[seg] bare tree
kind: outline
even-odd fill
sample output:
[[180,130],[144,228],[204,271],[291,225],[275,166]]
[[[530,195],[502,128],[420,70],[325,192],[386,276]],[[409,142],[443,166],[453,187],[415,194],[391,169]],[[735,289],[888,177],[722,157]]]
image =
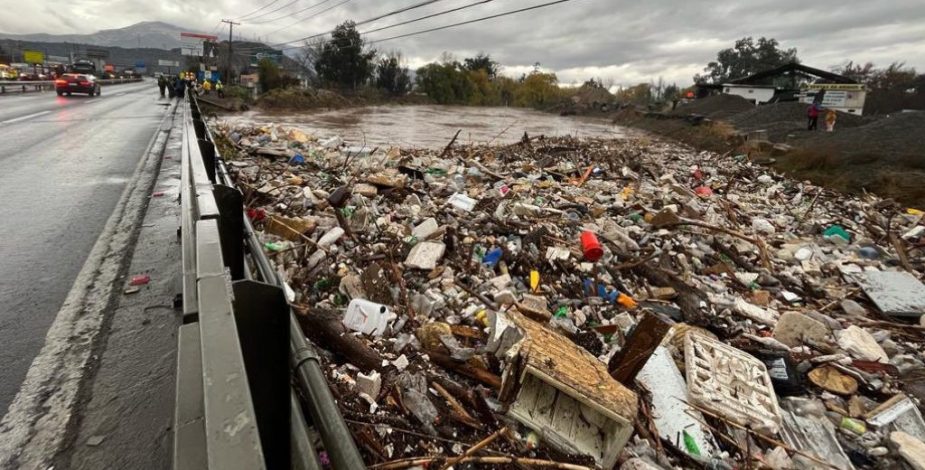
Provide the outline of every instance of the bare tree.
[[318,59],[326,41],[323,37],[319,37],[312,40],[306,40],[294,58],[301,70],[312,84],[317,85],[319,82],[315,68],[315,64]]

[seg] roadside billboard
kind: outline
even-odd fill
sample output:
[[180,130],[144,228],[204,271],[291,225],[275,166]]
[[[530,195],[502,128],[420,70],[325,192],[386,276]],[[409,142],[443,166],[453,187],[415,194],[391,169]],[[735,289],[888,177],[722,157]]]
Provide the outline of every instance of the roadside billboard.
[[28,50],[23,50],[23,61],[29,64],[35,65],[38,64],[43,64],[45,58],[44,53],[40,51]]
[[185,56],[196,56],[201,57],[205,55],[204,52],[203,43],[207,41],[217,41],[218,37],[213,35],[185,32],[180,32],[181,48],[181,54]]
[[179,67],[180,65],[179,61],[176,61],[159,59],[158,62],[158,66],[165,67]]

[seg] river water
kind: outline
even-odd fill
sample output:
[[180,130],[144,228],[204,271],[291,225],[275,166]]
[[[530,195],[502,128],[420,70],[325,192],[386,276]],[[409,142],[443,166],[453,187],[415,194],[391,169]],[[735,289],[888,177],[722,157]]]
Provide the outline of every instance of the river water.
[[340,136],[350,145],[377,146],[390,146],[436,148],[445,146],[457,130],[461,130],[457,143],[482,143],[505,144],[519,141],[525,132],[530,135],[594,137],[605,138],[622,138],[634,135],[632,130],[611,124],[606,118],[563,116],[522,108],[415,105],[400,106],[392,105],[352,108],[296,114],[270,114],[257,111],[251,111],[224,118],[230,123],[276,124],[288,127],[296,127],[317,137]]

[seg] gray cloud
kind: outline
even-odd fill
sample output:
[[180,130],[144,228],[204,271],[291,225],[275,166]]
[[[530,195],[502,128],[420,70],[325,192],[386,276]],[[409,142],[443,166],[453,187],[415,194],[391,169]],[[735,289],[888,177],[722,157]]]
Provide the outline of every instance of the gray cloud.
[[[744,36],[776,37],[784,47],[796,47],[804,63],[825,69],[851,60],[885,65],[898,60],[925,72],[925,2],[918,0],[811,2],[803,0],[755,0],[724,3],[702,0],[651,0],[644,2],[621,0],[576,0],[560,5],[452,29],[375,44],[379,50],[400,50],[412,66],[436,59],[446,50],[461,58],[484,50],[504,64],[506,73],[520,74],[539,61],[545,69],[557,72],[562,82],[576,82],[594,76],[623,85],[660,77],[685,85],[721,49]],[[219,19],[244,15],[270,0],[160,0],[156,2],[133,0],[46,0],[17,4],[18,14],[0,16],[0,32],[88,33],[99,29],[123,27],[134,22],[160,20],[207,32],[228,30],[220,26]],[[268,24],[254,24],[293,12],[322,0],[299,0],[294,5],[250,22],[245,17],[237,31],[248,38],[257,37],[274,44],[326,31],[345,19],[360,20],[415,3],[415,0],[353,0],[316,17],[312,14],[342,0],[332,0],[312,10]],[[367,39],[374,40],[538,4],[545,0],[497,0],[474,8],[369,35]],[[376,22],[365,30],[470,3],[475,0],[446,0]],[[278,0],[267,12],[290,1]],[[282,31],[273,31],[293,23],[297,24]]]

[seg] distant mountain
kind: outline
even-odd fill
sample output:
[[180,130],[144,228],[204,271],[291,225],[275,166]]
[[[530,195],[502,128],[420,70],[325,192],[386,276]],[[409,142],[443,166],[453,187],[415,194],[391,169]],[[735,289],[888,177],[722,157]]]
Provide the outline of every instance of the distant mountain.
[[155,21],[147,21],[134,24],[123,28],[103,30],[90,34],[67,34],[59,35],[43,33],[27,34],[8,34],[0,33],[0,38],[21,41],[67,43],[78,43],[98,46],[132,48],[147,48],[169,50],[181,47],[180,34],[181,32],[190,30],[167,23]]

